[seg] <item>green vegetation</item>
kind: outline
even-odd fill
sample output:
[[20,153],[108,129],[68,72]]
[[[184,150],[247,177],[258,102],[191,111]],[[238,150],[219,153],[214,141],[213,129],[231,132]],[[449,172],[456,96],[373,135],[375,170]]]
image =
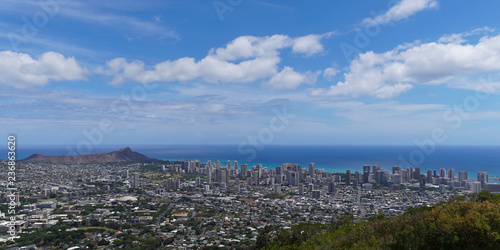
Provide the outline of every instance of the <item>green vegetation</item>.
[[403,215],[389,218],[381,214],[368,220],[364,220],[354,223],[353,217],[347,216],[341,217],[336,223],[328,225],[307,223],[302,223],[287,230],[269,226],[264,228],[260,233],[254,246],[255,249],[500,249],[500,195],[495,195],[483,190],[482,193],[456,197],[447,202],[440,203],[431,208],[413,208]]
[[78,230],[89,231],[89,230],[92,231],[104,231],[113,232],[114,234],[115,230],[109,228],[103,227],[94,226],[91,226],[87,227],[78,227]]
[[272,193],[269,194],[265,195],[264,198],[275,199],[283,199],[286,197],[283,195]]

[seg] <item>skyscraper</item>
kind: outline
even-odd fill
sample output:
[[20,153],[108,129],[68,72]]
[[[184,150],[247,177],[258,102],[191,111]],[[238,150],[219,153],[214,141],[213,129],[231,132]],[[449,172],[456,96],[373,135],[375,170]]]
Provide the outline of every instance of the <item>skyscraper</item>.
[[246,164],[242,164],[241,167],[241,177],[242,177],[246,178],[247,176],[248,165]]
[[486,188],[486,184],[489,182],[488,179],[489,178],[487,173],[485,172],[478,172],[477,177],[477,181],[481,183],[481,189],[485,189]]
[[230,169],[231,167],[231,162],[229,159],[227,162],[227,169]]
[[335,186],[334,182],[329,182],[328,185],[328,191],[330,194],[334,194],[335,192]]
[[234,169],[237,170],[238,170],[238,161],[234,161]]
[[139,173],[134,173],[133,176],[133,186],[134,188],[138,188],[139,186]]
[[413,167],[412,169],[412,167],[408,167],[407,170],[407,179],[410,180],[414,179]]
[[427,174],[427,183],[433,184],[432,183],[432,178],[433,178],[432,174],[432,170],[430,169],[428,169]]
[[464,171],[460,171],[459,174],[459,179],[460,185],[464,185],[463,184],[462,182],[466,180],[468,180],[468,173]]
[[392,173],[393,175],[397,173],[400,173],[401,168],[399,166],[396,166],[392,167]]
[[261,175],[261,173],[260,168],[256,168],[254,172],[253,170],[253,184],[257,186],[260,185]]
[[312,177],[310,178],[315,178],[315,163],[310,163],[309,166],[309,175]]
[[319,190],[313,190],[312,193],[312,198],[316,199],[320,199],[321,197],[321,191]]
[[455,170],[453,169],[449,169],[448,172],[448,178],[452,180],[454,180],[455,176]]
[[444,168],[440,168],[440,177],[442,178],[446,178],[446,170]]
[[287,172],[288,176],[287,175],[288,185],[297,186],[298,186],[299,182],[299,173],[297,172]]
[[228,174],[229,170],[227,169],[222,169],[222,177],[221,175],[222,179],[221,177],[222,182],[227,183],[225,184],[229,185],[229,172]]
[[415,168],[414,171],[414,178],[412,179],[416,179],[419,180],[421,177],[421,169],[419,168]]
[[369,175],[370,175],[369,171],[364,171],[363,174],[363,183],[368,183],[369,181]]
[[128,179],[129,177],[129,170],[123,170],[122,175],[122,176],[124,179]]
[[363,173],[366,172],[368,172],[369,174],[371,166],[369,165],[364,165],[363,168]]
[[351,183],[351,172],[348,168],[348,170],[346,170],[346,185],[350,185]]

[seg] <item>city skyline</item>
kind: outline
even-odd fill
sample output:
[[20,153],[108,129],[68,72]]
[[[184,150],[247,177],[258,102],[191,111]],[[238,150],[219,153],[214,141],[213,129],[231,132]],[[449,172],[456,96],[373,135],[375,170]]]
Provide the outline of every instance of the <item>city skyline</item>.
[[[47,1],[5,1],[1,4],[0,33],[0,102],[2,118],[0,129],[6,133],[15,133],[23,145],[76,145],[85,139],[94,145],[181,144],[224,144],[237,145],[258,138],[265,144],[410,145],[429,139],[440,145],[497,145],[500,138],[496,125],[500,119],[499,104],[500,36],[496,12],[500,4],[494,1],[485,2],[422,0],[306,3],[298,1],[209,1],[202,3],[191,1],[121,1],[119,6],[109,1]],[[433,140],[436,133],[441,135],[439,140]]]

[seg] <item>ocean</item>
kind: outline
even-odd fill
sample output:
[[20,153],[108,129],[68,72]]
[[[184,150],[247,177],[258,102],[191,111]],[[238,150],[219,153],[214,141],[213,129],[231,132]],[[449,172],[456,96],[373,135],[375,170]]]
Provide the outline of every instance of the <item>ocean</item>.
[[[478,171],[485,171],[491,176],[500,177],[500,146],[438,146],[433,150],[425,150],[415,146],[371,146],[313,145],[268,145],[261,147],[246,145],[242,147],[234,145],[128,145],[133,150],[151,157],[166,160],[198,160],[202,162],[219,160],[222,166],[226,165],[227,160],[233,161],[237,160],[240,164],[244,163],[251,165],[261,164],[265,167],[273,168],[284,163],[297,163],[306,168],[310,162],[314,162],[317,168],[322,168],[329,172],[344,172],[348,169],[362,172],[362,165],[381,165],[383,169],[391,170],[393,166],[400,166],[405,169],[409,166],[421,168],[423,175],[430,169],[444,168],[447,170],[453,168],[457,177],[459,171],[467,171],[470,178],[475,178]],[[20,145],[17,150],[17,159],[23,159],[34,153],[50,155],[68,155],[70,151],[64,146],[26,146]],[[108,145],[106,146],[94,146],[89,152],[93,153],[114,151],[126,146],[119,145]],[[6,158],[7,148],[0,150],[0,158]]]

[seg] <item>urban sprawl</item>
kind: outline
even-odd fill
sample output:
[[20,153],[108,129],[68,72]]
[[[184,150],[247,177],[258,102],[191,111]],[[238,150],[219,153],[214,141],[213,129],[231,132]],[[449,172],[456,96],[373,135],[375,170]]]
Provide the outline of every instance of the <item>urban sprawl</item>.
[[[455,173],[454,169],[425,170],[418,168],[401,169],[397,167],[387,170],[379,166],[360,166],[360,171],[340,173],[328,173],[311,163],[307,167],[289,163],[273,168],[266,168],[259,164],[252,166],[230,162],[173,161],[163,164],[136,163],[132,164],[59,164],[21,163],[17,168],[15,230],[17,235],[30,234],[43,230],[49,234],[54,228],[68,232],[86,230],[82,237],[61,242],[66,248],[75,249],[79,247],[98,246],[122,247],[129,241],[136,245],[157,244],[168,248],[237,247],[242,248],[249,247],[255,242],[260,229],[269,224],[286,228],[302,222],[331,223],[346,215],[352,215],[355,219],[366,218],[383,213],[389,217],[404,213],[410,207],[431,206],[459,195],[486,190],[499,193],[500,184],[490,184],[487,172],[477,172],[477,178],[470,179],[467,172]],[[6,245],[13,244],[12,237],[7,233],[12,224],[6,210],[10,201],[6,189],[7,175],[4,170],[1,180],[3,202],[0,229],[4,235],[0,240]],[[14,242],[22,241],[22,237],[16,236]],[[7,165],[3,164],[2,168],[7,169]]]

